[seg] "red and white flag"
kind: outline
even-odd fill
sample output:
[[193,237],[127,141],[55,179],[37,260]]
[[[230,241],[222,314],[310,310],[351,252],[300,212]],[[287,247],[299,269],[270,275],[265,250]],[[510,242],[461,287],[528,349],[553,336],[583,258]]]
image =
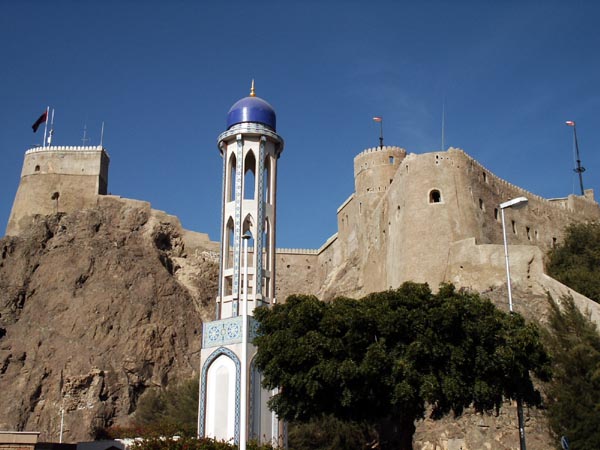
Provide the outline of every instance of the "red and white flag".
[[47,122],[48,111],[45,111],[36,121],[32,126],[33,131],[34,133],[37,132],[38,129],[41,124]]
[[376,122],[382,122],[383,118],[382,120],[382,117],[376,116],[377,117],[373,117],[373,120]]
[[565,123],[567,124],[565,125],[572,126],[574,127],[575,126],[575,122],[573,121],[566,121]]

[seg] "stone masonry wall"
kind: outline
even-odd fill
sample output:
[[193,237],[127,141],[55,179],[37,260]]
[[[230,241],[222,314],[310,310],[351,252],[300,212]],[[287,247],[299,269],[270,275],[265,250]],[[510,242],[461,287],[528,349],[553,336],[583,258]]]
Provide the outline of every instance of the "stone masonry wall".
[[107,191],[109,158],[103,147],[47,147],[30,149],[26,152],[19,186],[14,201],[6,231],[6,235],[17,235],[22,231],[21,220],[32,214],[48,215],[60,212],[72,212],[82,209],[95,206],[98,194],[105,195]]

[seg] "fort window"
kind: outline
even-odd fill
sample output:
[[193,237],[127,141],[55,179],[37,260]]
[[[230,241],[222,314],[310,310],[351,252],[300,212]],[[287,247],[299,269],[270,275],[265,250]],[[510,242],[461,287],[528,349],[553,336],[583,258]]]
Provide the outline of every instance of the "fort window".
[[362,202],[359,202],[359,214],[362,214]]
[[479,199],[479,208],[483,211],[485,211],[485,207],[484,203],[482,199]]
[[441,201],[441,194],[439,190],[435,190],[435,189],[431,191],[430,190],[429,199],[429,203],[440,203]]
[[513,219],[511,222],[512,226],[512,232],[515,234],[517,234],[516,223]]
[[39,172],[40,170],[40,166],[38,165],[36,165],[34,169],[35,172]]
[[394,156],[389,156],[389,164],[394,164],[395,159]]
[[487,175],[485,171],[483,173],[482,171],[483,181],[487,183]]
[[389,179],[389,184],[392,184],[393,179]]
[[557,239],[558,238],[554,237],[552,239],[552,248],[555,248],[557,243]]
[[496,207],[494,210],[494,216],[495,220],[498,220],[498,210]]
[[530,227],[526,227],[526,229],[527,239],[531,241],[531,238]]
[[539,237],[538,232],[538,230],[535,230],[534,232],[535,240],[537,241]]
[[409,166],[408,165],[404,166],[406,167],[406,173],[410,172],[409,171]]

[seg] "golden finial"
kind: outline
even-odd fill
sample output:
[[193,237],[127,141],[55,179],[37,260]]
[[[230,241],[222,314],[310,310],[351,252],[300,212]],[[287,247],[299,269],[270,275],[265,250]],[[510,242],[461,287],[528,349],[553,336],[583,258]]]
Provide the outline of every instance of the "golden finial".
[[254,79],[252,79],[250,95],[250,97],[254,97],[256,96],[255,91],[254,83]]

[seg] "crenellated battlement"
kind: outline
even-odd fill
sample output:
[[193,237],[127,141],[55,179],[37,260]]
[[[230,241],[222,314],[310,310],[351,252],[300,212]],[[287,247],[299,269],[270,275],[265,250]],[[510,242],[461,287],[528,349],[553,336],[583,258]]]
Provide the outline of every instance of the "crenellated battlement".
[[368,148],[364,150],[355,156],[354,161],[368,155],[375,153],[398,152],[406,154],[406,150],[403,148],[395,146],[385,146],[381,147]]
[[45,152],[67,152],[76,151],[80,152],[85,151],[102,151],[106,152],[106,149],[102,146],[58,146],[38,147],[34,147],[26,151],[26,155]]

